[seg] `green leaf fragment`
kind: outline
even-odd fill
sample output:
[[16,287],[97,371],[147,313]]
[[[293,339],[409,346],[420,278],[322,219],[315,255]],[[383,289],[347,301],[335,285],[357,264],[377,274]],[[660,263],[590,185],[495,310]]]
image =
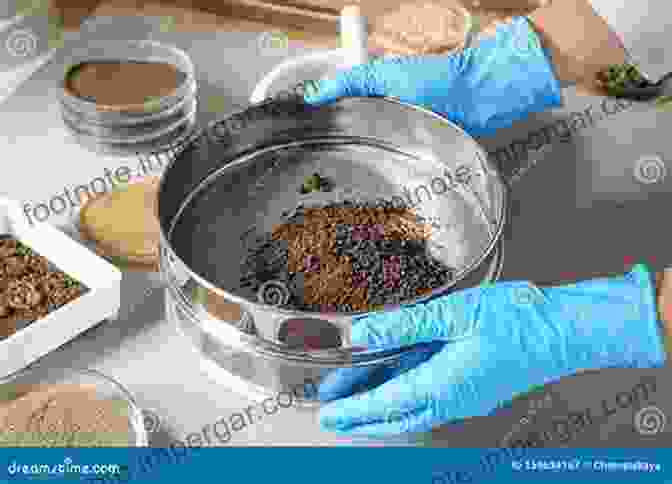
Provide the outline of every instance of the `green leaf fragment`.
[[113,184],[112,190],[115,192],[123,192],[128,190],[130,186],[130,182],[117,182]]
[[39,14],[46,14],[49,9],[49,0],[16,0],[16,12],[18,16],[29,16]]
[[208,290],[202,287],[195,287],[193,293],[193,298],[196,303],[203,305],[207,302],[208,294]]
[[228,106],[227,101],[225,97],[221,95],[214,95],[208,97],[205,105],[208,112],[213,113],[221,113],[226,111]]
[[144,111],[151,113],[160,111],[161,107],[161,97],[153,96],[145,98],[143,106]]
[[175,31],[176,21],[175,17],[171,16],[163,16],[162,18],[161,16],[160,27],[160,32],[164,33],[169,32]]
[[672,110],[672,96],[662,96],[658,98],[657,98],[655,102],[657,107],[660,109],[665,110]]
[[49,15],[48,38],[47,40],[49,49],[58,49],[63,47],[64,43],[64,21],[62,16],[58,15]]
[[120,269],[124,269],[128,267],[128,261],[122,257],[110,255],[105,257],[109,262],[116,266]]
[[9,384],[0,385],[0,402],[8,402],[12,401],[16,399],[20,396],[20,392],[19,392],[14,384],[8,383]]

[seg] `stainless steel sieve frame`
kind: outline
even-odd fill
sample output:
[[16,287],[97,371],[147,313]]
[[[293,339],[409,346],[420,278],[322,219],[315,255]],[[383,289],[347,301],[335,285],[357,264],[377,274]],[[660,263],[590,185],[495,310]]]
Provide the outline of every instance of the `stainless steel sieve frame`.
[[[270,100],[250,107],[219,121],[215,121],[193,138],[182,153],[195,149],[203,157],[218,156],[217,166],[208,170],[196,164],[190,166],[191,170],[180,169],[180,163],[184,161],[180,155],[173,159],[162,175],[159,190],[158,216],[161,228],[161,246],[162,272],[167,275],[178,274],[169,285],[171,293],[177,300],[184,299],[177,288],[181,279],[189,279],[211,292],[240,305],[244,312],[276,315],[282,321],[273,323],[274,327],[286,320],[312,318],[329,321],[342,329],[346,342],[353,319],[368,312],[330,315],[282,309],[253,302],[217,287],[194,272],[177,256],[170,242],[170,236],[182,212],[190,199],[208,179],[212,178],[220,171],[236,164],[237,160],[258,151],[285,143],[297,143],[295,138],[282,139],[282,132],[273,143],[258,136],[259,140],[246,131],[245,120],[266,115],[270,112],[292,122],[301,117],[303,122],[309,120],[312,109],[340,111],[349,104],[366,103],[385,103],[409,110],[433,120],[442,129],[451,128],[455,134],[471,145],[474,154],[493,182],[498,200],[498,208],[490,242],[481,255],[468,267],[461,271],[451,283],[406,304],[386,307],[381,311],[392,311],[406,305],[421,303],[449,291],[484,263],[499,243],[508,217],[509,202],[507,185],[483,148],[463,130],[444,118],[428,110],[389,98],[345,98],[331,105],[318,108],[308,106],[294,99],[282,100]],[[404,352],[402,348],[361,353],[348,348],[319,351],[291,351],[272,341],[267,331],[265,335],[246,334],[241,327],[236,328],[240,337],[254,343],[255,351],[262,355],[303,363],[333,365],[344,364],[350,366],[386,358],[387,353],[393,358]],[[321,139],[319,127],[305,122],[306,140],[315,141]],[[189,307],[189,301],[182,301],[185,309]],[[166,196],[169,189],[171,197]]]
[[[306,384],[312,389],[321,388],[324,383],[339,378],[338,372],[345,368],[357,368],[371,372],[397,366],[408,348],[386,348],[355,352],[346,348],[300,354],[281,345],[258,337],[252,332],[248,332],[244,319],[238,322],[232,321],[214,320],[207,314],[197,314],[189,301],[185,300],[180,292],[176,290],[175,280],[169,280],[165,300],[167,317],[176,323],[178,332],[190,342],[192,347],[200,357],[202,371],[215,382],[222,384],[253,401],[261,402],[268,398],[273,398],[283,393],[292,393],[295,407],[311,409],[323,403],[319,394],[306,394]],[[484,279],[494,283],[501,274],[504,257],[502,250],[494,250],[488,265],[488,276]],[[171,263],[162,258],[162,263]],[[498,249],[503,248],[500,240]]]

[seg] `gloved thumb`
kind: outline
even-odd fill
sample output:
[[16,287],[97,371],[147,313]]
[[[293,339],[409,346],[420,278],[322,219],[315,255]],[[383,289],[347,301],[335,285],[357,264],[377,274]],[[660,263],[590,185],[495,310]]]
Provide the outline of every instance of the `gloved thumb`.
[[384,83],[381,76],[376,76],[376,60],[367,64],[360,65],[346,71],[341,72],[334,77],[316,82],[307,84],[304,99],[307,103],[320,105],[332,102],[343,97],[359,97],[382,96],[386,96]]
[[377,313],[359,318],[353,325],[351,338],[353,345],[367,347],[402,347],[438,341],[451,342],[462,340],[471,336],[477,323],[477,313],[487,292],[485,287],[477,287],[434,299],[428,302],[404,307],[395,311]]

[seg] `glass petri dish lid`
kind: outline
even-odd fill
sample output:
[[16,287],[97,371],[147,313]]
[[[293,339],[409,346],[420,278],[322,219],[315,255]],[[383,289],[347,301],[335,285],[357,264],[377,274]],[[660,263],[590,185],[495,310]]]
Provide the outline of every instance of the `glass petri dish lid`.
[[195,93],[195,70],[192,61],[185,52],[173,46],[149,40],[109,41],[89,41],[84,48],[75,49],[66,60],[68,66],[60,83],[61,91],[61,102],[76,112],[103,119],[107,116],[112,121],[119,118],[120,114],[124,116],[139,116],[148,114],[148,107],[146,102],[138,104],[116,104],[106,105],[80,97],[70,88],[67,82],[68,76],[83,63],[90,62],[122,62],[127,61],[165,63],[174,67],[183,75],[183,79],[171,94],[153,101],[151,107],[154,112],[160,111],[175,104],[183,99],[193,97]]
[[[61,447],[111,446],[118,447],[144,447],[148,445],[148,434],[145,428],[143,415],[130,392],[116,380],[97,371],[88,369],[57,370],[38,364],[0,379],[0,424],[9,427],[2,429],[0,446]],[[26,423],[21,421],[24,407],[39,405],[43,411],[39,418]],[[53,415],[49,415],[50,406],[55,407]],[[95,407],[95,413],[91,411]]]

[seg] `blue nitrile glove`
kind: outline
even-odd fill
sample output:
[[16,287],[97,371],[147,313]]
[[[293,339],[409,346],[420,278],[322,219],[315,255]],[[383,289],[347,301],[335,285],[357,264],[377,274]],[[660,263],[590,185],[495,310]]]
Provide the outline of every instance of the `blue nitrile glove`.
[[472,48],[450,55],[400,58],[374,61],[339,74],[336,78],[319,82],[313,88],[309,84],[305,97],[306,102],[314,104],[328,103],[342,97],[371,96],[390,96],[411,104],[420,105],[446,117],[474,136],[489,136],[497,129],[506,127],[532,113],[561,105],[561,90],[559,82],[555,76],[549,55],[542,46],[538,36],[526,17],[516,17],[509,23],[499,26],[494,37],[484,39]]
[[614,367],[649,368],[663,365],[666,358],[650,273],[641,264],[624,276],[582,282],[566,286],[541,289],[527,282],[508,282],[474,288],[438,298],[421,305],[407,307],[392,313],[375,314],[357,321],[353,327],[353,346],[373,346],[431,344],[412,354],[402,369],[390,369],[387,377],[377,376],[376,386],[367,392],[352,396],[366,384],[357,369],[342,370],[320,388],[322,400],[339,399],[326,404],[321,411],[321,423],[324,429],[344,434],[379,437],[407,432],[427,431],[437,425],[474,416],[486,416],[516,395],[527,392],[532,388],[582,371]]

